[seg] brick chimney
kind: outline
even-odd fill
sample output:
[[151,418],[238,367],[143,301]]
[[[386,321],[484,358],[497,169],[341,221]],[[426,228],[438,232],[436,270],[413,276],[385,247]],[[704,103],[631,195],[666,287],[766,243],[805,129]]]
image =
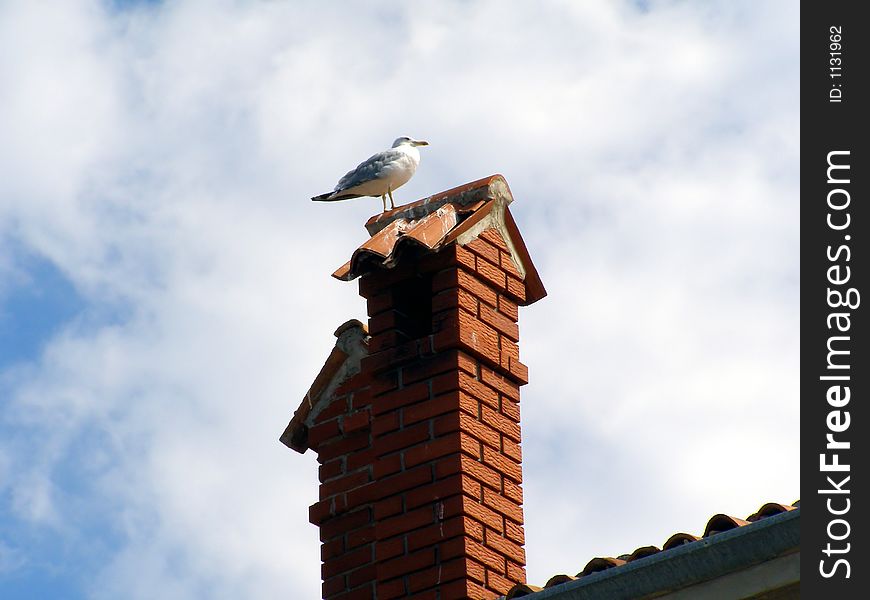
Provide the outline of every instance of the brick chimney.
[[528,369],[519,361],[518,306],[532,304],[546,294],[507,206],[513,198],[502,176],[492,176],[371,218],[366,226],[371,236],[333,276],[346,281],[359,277],[360,294],[367,300],[368,326],[349,320],[336,331],[337,343],[280,439],[296,451],[315,450],[320,467],[319,500],[310,507],[310,522],[320,527],[323,599],[459,598],[490,599],[506,593],[514,585],[525,581],[519,388],[528,381]]

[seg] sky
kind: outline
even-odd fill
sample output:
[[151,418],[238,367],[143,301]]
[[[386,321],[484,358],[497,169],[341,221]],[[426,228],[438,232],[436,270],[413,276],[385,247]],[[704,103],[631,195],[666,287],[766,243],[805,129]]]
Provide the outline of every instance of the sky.
[[319,542],[306,508],[317,499],[317,461],[284,448],[277,439],[334,344],[334,327],[366,313],[356,285],[329,276],[367,236],[362,224],[382,206],[376,197],[331,204],[310,203],[357,163],[402,135],[428,140],[417,175],[393,196],[402,204],[492,174],[504,174],[516,199],[511,209],[549,295],[520,313],[521,355],[531,379],[522,392],[525,512],[529,582],[541,585],[555,573],[576,574],[592,557],[625,554],[681,531],[698,534],[716,512],[745,518],[765,502],[793,503],[799,496],[799,189],[798,8],[791,1],[448,1],[435,3],[258,1],[9,0],[0,2],[0,455],[0,597],[12,599],[211,599],[320,597]]

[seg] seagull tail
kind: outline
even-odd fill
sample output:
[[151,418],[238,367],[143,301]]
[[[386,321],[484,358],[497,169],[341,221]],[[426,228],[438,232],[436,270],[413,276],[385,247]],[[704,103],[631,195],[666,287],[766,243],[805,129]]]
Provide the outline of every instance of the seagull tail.
[[356,194],[338,194],[335,192],[329,192],[331,193],[322,194],[311,198],[312,201],[328,202],[332,201],[336,201],[354,198],[361,197],[360,195]]

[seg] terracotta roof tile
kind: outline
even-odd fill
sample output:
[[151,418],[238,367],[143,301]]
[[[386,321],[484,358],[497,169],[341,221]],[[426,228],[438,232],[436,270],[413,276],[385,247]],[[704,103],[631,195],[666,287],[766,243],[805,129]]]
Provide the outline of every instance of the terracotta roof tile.
[[685,533],[674,533],[664,544],[662,548],[663,551],[669,550],[687,543],[698,541],[700,538],[691,534]]
[[526,584],[518,584],[511,588],[511,589],[506,596],[506,600],[511,600],[529,595],[543,590],[543,588]]
[[784,512],[794,510],[799,505],[799,501],[792,506],[775,503],[768,503],[764,505],[755,513],[747,517],[747,521],[754,522],[763,518]]
[[634,560],[655,554],[662,551],[660,549],[654,546],[646,546],[637,549],[626,558],[626,562],[630,562]]
[[[663,545],[661,550],[654,546],[646,546],[638,548],[629,555],[623,555],[618,558],[604,558],[600,557],[592,559],[576,577],[561,574],[551,577],[543,588],[526,584],[519,584],[513,587],[504,598],[508,600],[534,594],[535,592],[561,585],[600,571],[611,569],[651,556],[663,553],[686,544],[697,542],[702,538],[686,533],[675,533]],[[712,517],[706,525],[703,537],[709,537],[728,530],[751,525],[752,523],[774,515],[793,510],[800,506],[797,500],[792,506],[775,503],[764,504],[761,508],[746,519],[742,519],[723,514],[718,514]]]
[[626,561],[617,558],[605,557],[597,557],[588,562],[582,571],[577,574],[578,578],[589,575],[592,573],[601,571],[625,564]]
[[545,588],[548,588],[563,584],[576,579],[576,577],[571,576],[563,574],[559,574],[552,577],[545,583]]
[[722,514],[717,514],[709,520],[704,532],[703,537],[707,537],[745,525],[750,522],[747,520],[741,519]]
[[372,217],[365,225],[371,238],[355,250],[349,261],[334,272],[333,276],[341,280],[349,281],[375,270],[392,268],[400,261],[403,253],[412,248],[425,252],[437,252],[448,245],[456,243],[462,246],[474,240],[480,233],[489,228],[498,230],[508,247],[511,262],[522,277],[526,288],[524,306],[545,297],[546,292],[508,207],[513,198],[503,176],[493,175],[394,209]]

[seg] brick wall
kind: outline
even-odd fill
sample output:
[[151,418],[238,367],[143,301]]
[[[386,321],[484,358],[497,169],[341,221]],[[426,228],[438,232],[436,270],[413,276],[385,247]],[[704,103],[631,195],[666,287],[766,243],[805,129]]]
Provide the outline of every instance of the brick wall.
[[527,382],[527,369],[519,360],[517,303],[524,301],[525,288],[500,235],[489,228],[465,246],[451,245],[438,253],[404,257],[396,268],[367,274],[360,281],[360,294],[367,299],[369,319],[369,355],[361,360],[360,372],[340,386],[308,432],[308,444],[316,451],[320,465],[320,500],[310,508],[310,521],[320,527],[324,599],[457,598],[495,598],[525,579],[519,387]]

